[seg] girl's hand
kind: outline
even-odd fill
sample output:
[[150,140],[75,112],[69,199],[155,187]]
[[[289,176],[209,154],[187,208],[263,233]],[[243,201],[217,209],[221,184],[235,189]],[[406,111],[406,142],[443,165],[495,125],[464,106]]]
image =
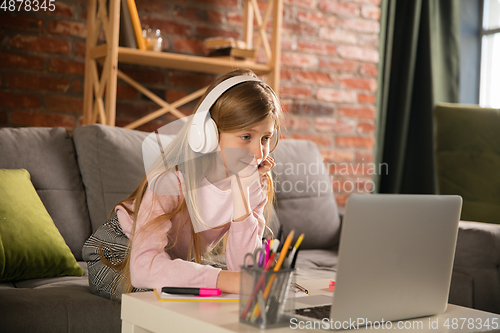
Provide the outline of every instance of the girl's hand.
[[254,183],[262,177],[263,175],[272,170],[275,166],[276,165],[273,158],[269,156],[264,160],[261,163],[257,168],[255,173],[254,171],[252,175],[246,177],[242,177],[239,172],[238,177],[240,182],[243,187],[244,188],[248,188]]
[[276,164],[271,156],[267,156],[265,160],[260,164],[258,168],[259,176],[261,177],[266,173],[270,171],[274,168]]

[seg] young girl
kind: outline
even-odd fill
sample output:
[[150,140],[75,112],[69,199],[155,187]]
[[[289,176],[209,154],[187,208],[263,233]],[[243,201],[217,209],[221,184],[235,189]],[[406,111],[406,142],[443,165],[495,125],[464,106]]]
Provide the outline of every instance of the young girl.
[[[240,275],[239,271],[246,253],[251,252],[260,246],[266,224],[264,209],[274,199],[272,179],[269,172],[276,165],[269,154],[277,144],[282,110],[279,101],[270,87],[258,79],[254,73],[248,70],[236,70],[217,79],[209,88],[200,101],[199,106],[213,89],[219,89],[224,81],[231,78],[242,81],[227,89],[210,108],[210,115],[216,126],[218,145],[215,151],[207,153],[196,152],[197,136],[192,117],[170,144],[159,160],[150,169],[139,186],[130,196],[115,207],[113,217],[91,236],[84,245],[83,256],[88,265],[91,292],[108,298],[119,299],[123,292],[139,291],[153,289],[161,290],[163,286],[218,288],[227,293],[239,293]],[[224,252],[227,270],[202,264],[208,260],[213,260],[217,250]],[[215,257],[216,262],[221,259],[220,255]]]

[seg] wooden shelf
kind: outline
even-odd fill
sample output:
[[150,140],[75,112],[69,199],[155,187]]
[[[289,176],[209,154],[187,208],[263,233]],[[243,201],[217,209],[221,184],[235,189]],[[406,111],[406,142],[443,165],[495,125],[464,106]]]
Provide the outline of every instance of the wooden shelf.
[[[126,126],[130,128],[135,128],[164,114],[170,112],[178,117],[184,116],[176,108],[201,96],[206,88],[201,89],[171,104],[162,100],[146,88],[126,75],[118,69],[119,65],[124,63],[212,74],[223,74],[236,69],[244,68],[252,70],[258,75],[267,75],[267,82],[279,95],[279,88],[281,44],[280,34],[281,30],[283,6],[282,0],[268,0],[265,16],[261,17],[260,10],[256,0],[243,0],[243,39],[248,46],[257,49],[262,45],[266,55],[267,63],[257,63],[253,60],[243,60],[231,57],[208,57],[161,52],[147,51],[118,46],[120,6],[122,0],[89,0],[87,19],[87,36],[84,93],[84,124],[89,124],[97,122],[111,126],[115,126],[117,78],[120,78],[157,103],[162,108]],[[272,15],[272,44],[267,39],[266,28],[268,20]],[[105,43],[98,45],[101,23],[104,28]],[[257,23],[258,33],[257,40],[253,46],[254,19]],[[103,65],[101,75],[97,68],[97,62]]]
[[[256,63],[251,60],[240,60],[235,58],[225,57],[208,57],[178,54],[163,52],[146,51],[122,47],[118,47],[118,63],[124,63],[151,66],[197,72],[217,74],[222,74],[238,68],[247,68],[259,75],[269,74],[274,69],[269,65]],[[107,44],[101,44],[91,50],[91,58],[98,60],[107,57]]]

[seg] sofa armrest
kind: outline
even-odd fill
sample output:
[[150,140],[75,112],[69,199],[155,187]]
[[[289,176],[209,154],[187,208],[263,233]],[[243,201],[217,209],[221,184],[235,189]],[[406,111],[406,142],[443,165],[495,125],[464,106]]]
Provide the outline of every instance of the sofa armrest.
[[450,292],[450,303],[473,307],[473,308],[496,313],[500,313],[500,225],[488,223],[461,221],[459,225],[459,229]]
[[477,222],[461,221],[460,220],[455,259],[455,266],[482,267],[495,265],[494,266],[500,265],[500,225],[487,223]]

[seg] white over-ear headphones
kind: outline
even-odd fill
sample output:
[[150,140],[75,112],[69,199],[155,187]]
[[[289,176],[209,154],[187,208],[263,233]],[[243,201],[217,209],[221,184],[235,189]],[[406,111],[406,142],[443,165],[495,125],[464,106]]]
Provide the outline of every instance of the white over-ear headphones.
[[188,135],[188,141],[189,145],[194,152],[207,153],[214,151],[218,145],[218,131],[217,126],[211,117],[209,111],[212,106],[222,94],[234,86],[244,82],[253,81],[261,82],[260,79],[245,75],[241,75],[226,79],[209,92],[194,114],[192,123]]

